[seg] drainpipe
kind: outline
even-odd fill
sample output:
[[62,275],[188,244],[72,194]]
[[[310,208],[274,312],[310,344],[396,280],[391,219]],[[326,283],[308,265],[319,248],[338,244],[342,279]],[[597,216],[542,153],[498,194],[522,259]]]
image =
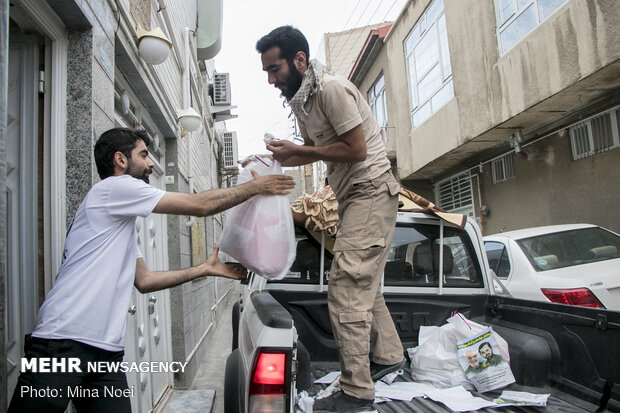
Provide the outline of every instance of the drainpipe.
[[[169,16],[166,9],[165,0],[158,0],[158,5],[164,19],[165,24],[168,29],[172,41],[175,43],[174,38],[175,38],[174,33],[173,27],[174,27],[171,23]],[[178,64],[179,64],[183,61],[176,47],[171,48],[175,54],[177,58]]]
[[[190,104],[190,86],[190,48],[189,43],[190,29],[186,26],[184,29],[184,62],[182,82],[183,92],[183,104],[182,106],[184,110],[189,108]],[[193,195],[193,184],[192,169],[191,154],[192,156],[191,147],[191,132],[186,134],[187,140],[187,161],[188,171],[187,175],[188,177],[189,193]],[[192,216],[190,216],[188,221],[185,223],[186,227],[191,227],[196,219]],[[161,4],[163,0],[160,1]]]

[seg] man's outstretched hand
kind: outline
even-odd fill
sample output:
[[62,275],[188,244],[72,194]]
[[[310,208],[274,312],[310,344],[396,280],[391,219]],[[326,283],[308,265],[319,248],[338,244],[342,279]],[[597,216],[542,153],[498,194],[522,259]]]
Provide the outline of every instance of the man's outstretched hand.
[[275,174],[260,176],[255,170],[251,170],[253,178],[252,183],[258,187],[259,194],[266,195],[287,195],[295,187],[295,183],[293,177],[286,175],[281,175]]
[[217,276],[232,279],[245,279],[247,276],[247,269],[240,264],[229,264],[223,263],[218,259],[219,247],[216,243],[214,249],[203,265],[206,265],[206,275]]

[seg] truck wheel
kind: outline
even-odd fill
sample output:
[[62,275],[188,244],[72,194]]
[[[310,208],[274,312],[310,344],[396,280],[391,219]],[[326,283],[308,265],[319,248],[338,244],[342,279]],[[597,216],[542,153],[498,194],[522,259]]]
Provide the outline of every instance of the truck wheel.
[[239,397],[242,397],[242,393],[239,388],[238,383],[239,350],[234,350],[227,359],[225,370],[224,395],[224,413],[239,413],[241,410],[239,404]]
[[238,301],[233,305],[232,312],[232,351],[236,350],[238,346],[238,330],[240,315],[240,301]]

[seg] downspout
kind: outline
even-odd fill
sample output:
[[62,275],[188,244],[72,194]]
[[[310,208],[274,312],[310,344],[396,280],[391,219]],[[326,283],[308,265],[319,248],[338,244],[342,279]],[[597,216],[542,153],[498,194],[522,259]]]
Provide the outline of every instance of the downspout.
[[[186,26],[184,29],[184,62],[182,82],[183,92],[183,109],[189,109],[191,89],[189,74],[190,70],[190,50],[189,41],[190,29]],[[191,133],[186,133],[187,143],[186,147],[187,151],[187,159],[188,173],[187,171],[189,190],[190,195],[194,193],[192,172],[191,149]],[[185,222],[186,227],[190,227],[194,224],[195,218],[191,215],[186,223]],[[162,0],[159,0],[161,4]]]
[[[176,44],[174,37],[174,30],[171,29],[175,26],[172,25],[168,14],[166,9],[165,0],[158,0],[159,12],[161,10],[164,21],[169,33],[172,38],[171,40]],[[172,49],[176,56],[179,63],[182,62],[181,56],[180,56],[179,52],[175,46]]]

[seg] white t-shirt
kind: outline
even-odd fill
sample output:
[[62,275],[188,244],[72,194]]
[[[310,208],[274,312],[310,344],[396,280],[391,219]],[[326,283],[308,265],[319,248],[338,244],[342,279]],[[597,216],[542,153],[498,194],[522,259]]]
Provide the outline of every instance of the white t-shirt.
[[109,177],[93,186],[86,196],[75,215],[66,239],[63,261],[54,286],[39,311],[33,336],[51,339],[72,339],[109,351],[120,351],[124,349],[123,343],[128,309],[135,277],[136,260],[141,257],[136,242],[135,222],[138,216],[146,217],[151,213],[165,192],[128,175]]

